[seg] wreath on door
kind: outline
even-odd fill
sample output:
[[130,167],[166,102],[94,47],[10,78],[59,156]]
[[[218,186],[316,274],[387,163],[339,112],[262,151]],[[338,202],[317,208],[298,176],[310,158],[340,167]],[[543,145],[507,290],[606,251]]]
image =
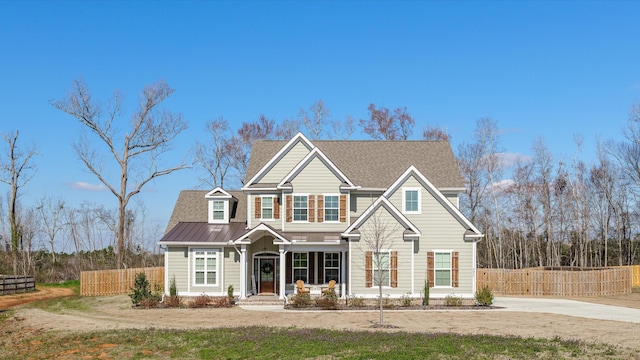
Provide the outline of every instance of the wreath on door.
[[267,274],[267,275],[272,273],[273,271],[273,266],[272,264],[267,262],[267,263],[262,264],[261,269],[262,273]]

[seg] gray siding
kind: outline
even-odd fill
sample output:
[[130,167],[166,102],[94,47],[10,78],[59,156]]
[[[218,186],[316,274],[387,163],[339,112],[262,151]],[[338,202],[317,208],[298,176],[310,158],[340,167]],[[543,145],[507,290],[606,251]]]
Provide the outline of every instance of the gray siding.
[[310,152],[302,142],[298,142],[289,152],[285,154],[283,158],[275,164],[273,168],[261,178],[259,182],[264,183],[278,183]]
[[358,217],[378,198],[382,195],[382,192],[369,193],[357,192],[352,192],[351,195],[350,207],[350,211],[351,223]]
[[236,252],[234,248],[224,248],[223,263],[224,271],[223,276],[224,278],[223,283],[225,295],[229,285],[233,285],[234,289],[234,293],[239,294],[240,292],[240,255]]
[[418,292],[422,287],[426,279],[427,257],[427,252],[435,250],[449,250],[459,252],[459,287],[453,288],[431,288],[431,296],[442,297],[449,294],[464,295],[473,295],[473,243],[463,241],[465,229],[419,182],[412,176],[390,197],[390,201],[400,210],[402,210],[402,187],[421,187],[421,214],[404,214],[421,231],[422,235],[419,240],[419,251],[416,255],[415,262],[415,288]]
[[404,228],[398,224],[396,220],[383,208],[379,208],[374,215],[365,222],[360,228],[361,237],[359,241],[353,241],[351,244],[351,294],[360,295],[374,296],[378,294],[378,288],[375,284],[370,288],[366,287],[365,258],[366,251],[373,251],[376,247],[368,244],[366,238],[375,239],[371,234],[373,227],[376,222],[391,234],[385,242],[385,249],[398,252],[398,267],[397,272],[398,286],[394,288],[385,287],[382,294],[389,294],[397,297],[401,295],[406,294],[412,290],[411,281],[412,267],[413,242],[403,240],[403,236]]
[[166,285],[167,292],[171,281],[173,277],[175,278],[178,294],[185,293],[189,291],[188,276],[188,258],[184,256],[185,252],[187,251],[187,247],[176,247],[168,246],[166,251],[168,255],[168,266],[166,270],[168,277],[169,284]]
[[[247,199],[249,202],[247,205],[249,212],[248,216],[249,222],[248,224],[251,228],[257,226],[261,221],[277,229],[281,229],[284,215],[284,198],[281,193],[266,193],[254,194],[256,193],[247,195]],[[280,197],[280,218],[271,220],[263,220],[255,217],[255,197],[260,197],[263,195],[272,195],[276,197]],[[275,218],[275,212],[274,215]]]
[[[309,163],[291,182],[293,186],[294,194],[322,195],[325,194],[339,194],[341,182],[322,161],[317,158]],[[316,221],[305,223],[285,222],[285,231],[343,231],[346,227],[347,222],[328,223],[324,222],[320,223]],[[286,202],[283,197],[282,205],[283,215],[286,219]],[[317,207],[317,199],[316,202],[316,210],[321,211]]]

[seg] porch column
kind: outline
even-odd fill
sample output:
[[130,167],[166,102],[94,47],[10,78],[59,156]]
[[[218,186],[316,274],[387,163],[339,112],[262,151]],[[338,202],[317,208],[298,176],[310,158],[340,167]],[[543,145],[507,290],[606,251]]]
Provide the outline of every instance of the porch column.
[[341,251],[341,263],[342,265],[340,269],[341,269],[341,296],[342,298],[346,297],[346,268],[347,262],[346,251],[342,250],[344,251]]
[[247,271],[247,262],[246,249],[246,245],[241,245],[240,262],[240,299],[246,299],[247,289],[247,275],[246,277]]
[[279,285],[280,283],[279,291],[280,297],[279,295],[280,300],[285,298],[285,286],[286,276],[285,276],[287,269],[286,270],[286,265],[284,245],[279,245],[279,258],[280,262],[279,269],[280,269],[279,274]]

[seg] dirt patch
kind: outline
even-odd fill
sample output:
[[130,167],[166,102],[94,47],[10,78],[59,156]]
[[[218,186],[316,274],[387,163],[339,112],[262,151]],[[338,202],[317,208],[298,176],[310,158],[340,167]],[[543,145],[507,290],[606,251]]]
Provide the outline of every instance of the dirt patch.
[[499,310],[449,310],[407,311],[397,310],[384,312],[384,319],[389,328],[372,329],[377,322],[379,314],[375,311],[294,311],[281,309],[277,311],[269,310],[251,310],[239,308],[207,308],[199,309],[179,308],[157,309],[132,309],[129,296],[117,296],[82,299],[91,306],[91,311],[70,311],[66,313],[51,313],[35,308],[23,308],[17,309],[10,323],[22,329],[30,329],[39,333],[52,331],[69,332],[82,332],[134,328],[192,329],[257,325],[262,326],[292,326],[343,330],[394,331],[423,332],[429,333],[448,332],[464,334],[483,334],[545,338],[556,338],[582,340],[594,343],[604,343],[631,349],[629,353],[640,353],[640,323],[635,323],[590,319],[542,313],[525,313]]
[[0,296],[0,310],[4,310],[27,303],[54,298],[70,296],[74,294],[72,290],[67,288],[45,287],[36,288],[36,291],[26,293]]

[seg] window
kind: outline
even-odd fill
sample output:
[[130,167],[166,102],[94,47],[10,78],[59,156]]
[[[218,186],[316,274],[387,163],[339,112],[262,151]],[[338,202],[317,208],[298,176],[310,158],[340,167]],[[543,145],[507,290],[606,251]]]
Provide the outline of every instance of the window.
[[194,253],[194,285],[217,285],[217,278],[218,250],[196,250]]
[[214,199],[212,206],[212,215],[213,220],[217,220],[221,221],[225,220],[225,201],[215,200]]
[[390,286],[390,271],[389,252],[380,252],[378,253],[373,253],[373,269],[372,267],[373,275],[373,285],[376,286],[382,284],[382,286]]
[[403,192],[403,212],[408,213],[421,213],[420,200],[420,189],[405,189]]
[[324,282],[327,283],[332,280],[339,282],[340,266],[340,253],[324,253]]
[[324,221],[339,221],[339,196],[324,196]]
[[435,252],[435,264],[434,268],[435,276],[435,286],[451,286],[451,254],[442,252],[443,253],[439,253]]
[[303,280],[304,282],[308,282],[308,274],[307,270],[308,262],[308,253],[293,253],[293,278],[294,282],[298,280]]
[[273,202],[274,198],[272,197],[262,197],[261,206],[261,218],[264,219],[273,219]]
[[304,196],[293,196],[293,221],[308,221],[308,196]]

